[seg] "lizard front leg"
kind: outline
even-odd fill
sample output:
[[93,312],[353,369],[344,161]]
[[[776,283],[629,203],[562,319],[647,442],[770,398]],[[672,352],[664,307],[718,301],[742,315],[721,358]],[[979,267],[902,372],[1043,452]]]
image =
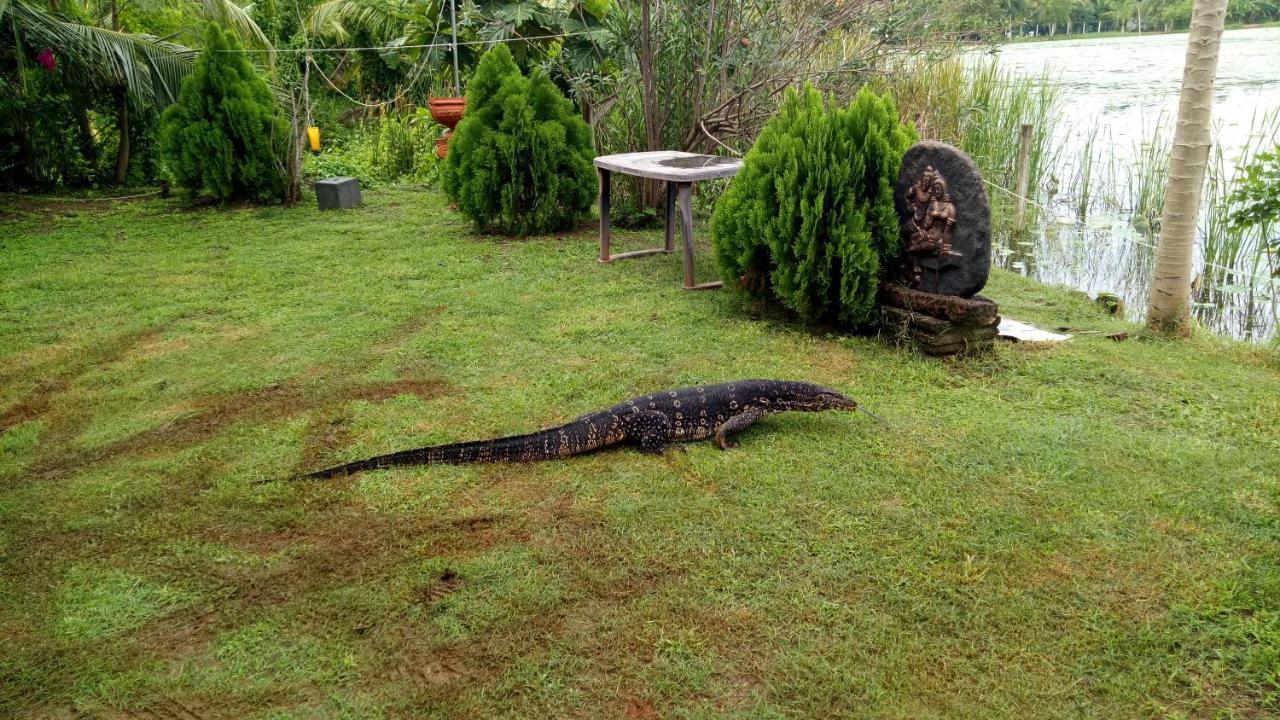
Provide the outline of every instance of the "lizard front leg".
[[764,416],[764,412],[758,408],[750,408],[736,415],[732,416],[724,422],[716,429],[715,438],[717,445],[723,450],[727,450],[738,445],[737,441],[732,439],[732,435],[742,432]]
[[671,420],[666,414],[656,410],[646,410],[624,415],[622,421],[628,440],[638,445],[643,452],[662,455],[673,437],[673,426]]

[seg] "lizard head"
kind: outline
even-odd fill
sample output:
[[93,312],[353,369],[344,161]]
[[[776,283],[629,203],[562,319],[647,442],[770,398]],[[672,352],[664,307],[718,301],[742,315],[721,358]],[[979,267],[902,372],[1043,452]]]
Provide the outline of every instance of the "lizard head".
[[787,384],[782,396],[776,402],[789,410],[818,412],[828,410],[855,410],[859,407],[854,400],[833,389],[809,383],[796,382]]

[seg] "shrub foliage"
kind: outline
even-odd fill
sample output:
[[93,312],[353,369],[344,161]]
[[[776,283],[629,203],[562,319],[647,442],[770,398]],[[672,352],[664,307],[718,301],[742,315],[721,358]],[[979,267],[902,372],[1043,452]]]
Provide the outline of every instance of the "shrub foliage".
[[900,123],[892,100],[864,88],[848,107],[835,107],[810,85],[802,91],[789,90],[779,114],[767,124],[745,159],[743,168],[718,203],[712,220],[715,254],[723,279],[732,284],[740,282],[752,292],[774,297],[807,322],[829,322],[851,327],[867,323],[873,310],[881,267],[897,255],[899,230],[892,192],[905,150],[915,141],[915,130]]
[[505,46],[499,45],[485,54],[467,88],[467,112],[457,128],[442,170],[442,187],[459,209],[483,229],[522,235],[569,229],[590,209],[596,187],[590,130],[568,101],[545,75],[523,76]]
[[205,29],[203,49],[190,76],[183,81],[178,101],[166,110],[162,121],[161,148],[176,185],[192,196],[205,192],[224,202],[234,199],[266,201],[283,199],[287,188],[283,160],[289,128],[265,82],[239,50],[239,43],[212,24]]

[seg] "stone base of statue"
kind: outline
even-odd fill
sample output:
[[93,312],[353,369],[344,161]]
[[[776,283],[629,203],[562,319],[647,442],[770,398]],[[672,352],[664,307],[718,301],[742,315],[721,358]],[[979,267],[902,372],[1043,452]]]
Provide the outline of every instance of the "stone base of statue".
[[969,355],[990,351],[994,345],[1000,320],[996,303],[979,295],[967,298],[925,292],[890,283],[880,285],[880,315],[882,335],[892,341],[914,345],[923,353],[932,356]]

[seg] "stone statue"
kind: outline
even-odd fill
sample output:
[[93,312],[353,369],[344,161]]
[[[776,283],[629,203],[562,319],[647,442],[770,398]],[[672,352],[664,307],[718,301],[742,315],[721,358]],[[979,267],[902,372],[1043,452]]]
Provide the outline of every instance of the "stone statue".
[[950,257],[958,257],[962,254],[952,250],[952,244],[956,223],[956,208],[949,194],[946,179],[930,164],[925,168],[916,183],[907,189],[906,202],[909,213],[909,231],[905,249],[908,257],[911,286],[918,287],[922,282],[924,268],[920,262],[925,258],[938,258],[944,265]]
[[895,210],[899,220],[901,256],[879,289],[882,336],[897,342],[910,342],[927,355],[941,356],[988,351],[993,347],[1000,321],[997,304],[977,294],[986,283],[991,265],[991,214],[985,184],[975,163],[961,150],[941,142],[925,140],[914,145],[905,152],[894,189]]

